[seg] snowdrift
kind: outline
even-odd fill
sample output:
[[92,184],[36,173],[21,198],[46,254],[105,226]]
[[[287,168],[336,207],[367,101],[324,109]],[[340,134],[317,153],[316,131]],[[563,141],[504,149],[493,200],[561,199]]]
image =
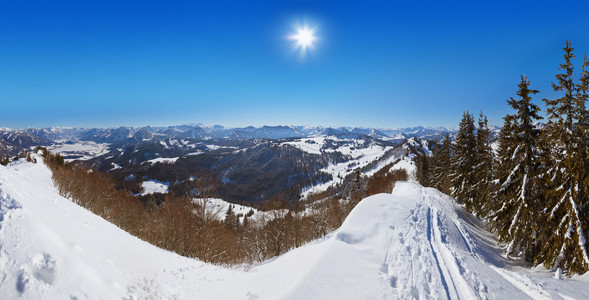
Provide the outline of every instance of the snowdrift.
[[51,172],[42,164],[16,162],[7,167],[0,167],[0,299],[324,299],[405,299],[412,298],[493,299],[516,298],[551,299],[588,298],[589,283],[572,279],[558,280],[548,271],[530,271],[503,257],[492,235],[482,229],[477,219],[466,213],[450,198],[433,189],[425,188],[410,182],[397,183],[393,194],[380,194],[366,198],[355,208],[339,230],[326,237],[247,270],[214,266],[168,252],[141,241],[59,195],[51,180]]

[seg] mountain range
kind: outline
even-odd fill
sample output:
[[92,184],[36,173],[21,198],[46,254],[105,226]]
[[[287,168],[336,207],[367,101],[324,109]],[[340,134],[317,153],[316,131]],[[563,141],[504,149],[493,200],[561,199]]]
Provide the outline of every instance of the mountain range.
[[163,141],[169,139],[184,139],[199,140],[222,139],[236,140],[253,139],[266,139],[271,140],[289,138],[304,138],[326,136],[332,136],[352,138],[358,138],[364,135],[383,140],[400,142],[408,138],[415,137],[422,139],[441,140],[447,134],[454,136],[456,129],[440,127],[435,128],[422,126],[393,129],[386,129],[351,127],[294,126],[274,126],[227,128],[219,125],[207,126],[200,124],[186,124],[182,125],[163,127],[155,127],[147,126],[138,128],[125,126],[114,128],[72,128],[60,127],[16,129],[0,128],[0,151],[14,155],[24,148],[28,148],[40,145],[46,146],[61,141],[87,141],[99,143],[107,143],[138,144],[150,141]]

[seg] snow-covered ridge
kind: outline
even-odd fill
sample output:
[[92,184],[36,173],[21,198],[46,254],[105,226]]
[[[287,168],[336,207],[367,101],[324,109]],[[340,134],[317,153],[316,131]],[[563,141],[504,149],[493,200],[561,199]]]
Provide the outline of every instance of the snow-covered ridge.
[[486,299],[585,299],[589,292],[587,281],[554,278],[552,273],[544,271],[529,271],[504,258],[501,250],[494,246],[493,236],[481,228],[478,220],[458,207],[452,199],[435,190],[409,182],[398,182],[392,194],[380,194],[366,198],[353,210],[339,230],[321,240],[313,242],[246,271],[214,266],[168,252],[141,241],[59,195],[51,180],[51,172],[42,164],[16,162],[7,167],[0,166],[0,299],[195,299],[343,299],[477,298]]

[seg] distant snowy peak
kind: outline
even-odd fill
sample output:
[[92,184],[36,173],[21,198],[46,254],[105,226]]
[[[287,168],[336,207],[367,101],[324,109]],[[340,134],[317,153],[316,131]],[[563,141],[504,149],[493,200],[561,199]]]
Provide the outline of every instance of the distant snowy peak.
[[152,139],[153,139],[154,135],[148,128],[144,127],[143,127],[136,132],[133,137],[140,141],[148,141]]
[[15,155],[23,149],[28,149],[40,145],[47,145],[51,144],[52,140],[43,135],[38,136],[34,133],[26,130],[16,130],[4,128],[3,130],[0,130],[0,156],[3,157],[7,154],[11,155]]
[[[260,128],[250,127],[251,132],[250,130],[251,138],[270,139],[293,138],[304,137],[304,135],[297,129],[293,127],[289,126],[264,126]],[[236,131],[240,131],[237,128]]]
[[396,140],[403,140],[407,139],[407,135],[406,135],[402,133],[399,133],[395,134],[396,135],[390,137],[391,139]]
[[342,127],[338,128],[333,128],[329,127],[331,128],[326,128],[326,129],[322,131],[321,135],[324,136],[331,136],[346,135],[351,133],[350,131],[345,128]]
[[370,128],[355,128],[350,131],[350,132],[355,133],[362,134],[376,138],[380,138],[380,139],[388,137],[388,136],[379,130],[378,129]]
[[[546,124],[542,122],[541,122],[538,121],[533,124],[536,129],[540,129],[541,130],[545,128]],[[497,131],[500,131],[501,129],[502,128],[497,128]]]
[[86,140],[98,142],[107,142],[111,143],[131,138],[135,133],[135,129],[131,127],[121,127],[117,128],[97,128],[87,129],[79,134],[77,138],[81,140]]
[[293,127],[289,126],[265,126],[257,128],[258,127],[248,126],[250,127],[241,128],[227,129],[221,128],[218,130],[213,130],[209,132],[210,137],[215,138],[247,139],[276,139],[296,137],[303,137],[304,135],[297,129]]

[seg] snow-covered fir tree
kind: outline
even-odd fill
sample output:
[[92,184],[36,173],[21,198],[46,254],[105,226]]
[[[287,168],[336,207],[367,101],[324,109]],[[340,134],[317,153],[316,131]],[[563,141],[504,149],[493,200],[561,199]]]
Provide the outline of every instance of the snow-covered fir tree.
[[500,167],[497,173],[499,183],[496,195],[496,210],[492,218],[493,226],[497,230],[500,240],[509,244],[506,250],[507,254],[515,254],[524,253],[528,260],[533,260],[536,250],[536,238],[538,231],[538,215],[542,204],[539,184],[537,177],[540,169],[537,142],[538,130],[534,128],[534,121],[542,118],[538,115],[540,108],[531,102],[532,96],[539,92],[530,88],[530,82],[522,75],[517,94],[519,98],[511,98],[507,101],[509,105],[515,112],[505,116],[505,125],[500,135],[498,157]]
[[589,222],[588,203],[587,149],[586,120],[587,112],[585,106],[587,90],[587,60],[583,66],[583,71],[579,84],[575,84],[573,74],[574,68],[571,61],[575,56],[568,40],[563,50],[565,62],[558,67],[562,72],[556,75],[556,82],[552,84],[554,92],[565,92],[562,97],[554,99],[546,99],[548,122],[542,138],[547,148],[545,160],[550,163],[543,176],[547,183],[545,191],[546,205],[544,209],[546,225],[543,231],[543,247],[537,260],[543,262],[548,268],[559,267],[567,272],[580,273],[589,271],[589,258],[586,239]]
[[451,194],[459,203],[464,204],[469,211],[472,211],[473,199],[475,196],[474,187],[476,183],[474,173],[477,159],[476,152],[476,145],[475,128],[473,116],[468,111],[463,114],[463,117],[459,125],[459,130],[453,145],[452,150],[451,171],[450,175],[451,185]]
[[415,160],[416,166],[416,178],[419,183],[423,186],[427,187],[432,186],[431,178],[432,158],[425,153],[423,153],[416,156]]
[[[512,124],[512,120],[513,116],[508,114],[502,119],[504,120],[502,129],[500,130],[497,142],[497,149],[495,159],[496,168],[494,173],[495,183],[499,184],[500,182],[504,182],[510,174],[514,167],[514,162],[511,158],[513,151],[517,146],[514,135],[515,131]],[[490,213],[491,220],[494,220],[495,212],[503,205],[498,200],[499,185],[495,185],[495,188],[492,193],[492,197],[493,207]]]
[[493,153],[490,144],[490,134],[487,117],[481,112],[479,116],[475,150],[476,156],[476,164],[474,170],[474,174],[476,181],[474,188],[475,196],[473,199],[473,211],[478,215],[485,215],[491,208],[491,198],[493,175]]
[[451,144],[450,139],[447,133],[442,144],[437,145],[434,149],[433,156],[433,169],[431,172],[431,180],[432,186],[441,191],[447,194],[450,194],[450,179],[449,175],[451,164],[450,162],[451,158]]

